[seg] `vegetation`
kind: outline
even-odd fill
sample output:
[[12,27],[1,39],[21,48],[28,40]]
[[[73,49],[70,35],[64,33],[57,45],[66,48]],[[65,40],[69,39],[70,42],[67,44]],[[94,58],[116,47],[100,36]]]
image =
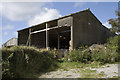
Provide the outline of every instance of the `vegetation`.
[[[90,78],[95,76],[96,77],[101,77],[105,74],[102,72],[98,75],[99,74],[94,74],[96,71],[85,69],[87,70],[82,70],[86,67],[90,67],[93,68],[102,67],[100,66],[106,63],[114,63],[119,62],[118,59],[120,57],[119,52],[119,42],[120,38],[119,36],[115,36],[108,39],[107,43],[98,47],[97,46],[91,49],[90,48],[92,47],[84,46],[80,46],[78,49],[74,50],[66,56],[63,58],[56,60],[53,58],[55,54],[56,55],[54,51],[48,51],[44,49],[38,49],[34,47],[21,46],[17,46],[9,48],[2,48],[2,64],[3,78],[21,78],[34,77],[38,77],[40,73],[41,74],[45,72],[57,69],[57,67],[61,68],[66,71],[67,71],[71,68],[79,68],[83,74],[82,76],[84,77],[88,77]],[[69,74],[68,76],[70,76]],[[87,73],[89,74],[86,74]]]
[[96,47],[91,50],[90,49],[84,50],[79,49],[75,50],[74,50],[70,53],[63,59],[66,61],[75,62],[90,63],[94,61],[96,61],[100,62],[104,64],[105,63],[111,63],[118,62],[119,59],[118,59],[120,56],[118,50],[119,52],[118,48],[119,46],[118,41],[120,38],[119,36],[117,36],[109,38],[106,44],[105,44],[101,47]]
[[[72,69],[76,68],[77,70],[77,68],[82,69],[86,68],[85,67],[98,68],[102,66],[103,65],[99,62],[95,61],[90,64],[87,64],[79,62],[67,62],[59,63],[59,66],[60,68],[65,70],[66,71],[70,69]],[[66,66],[67,66],[67,67],[66,68]]]
[[84,69],[86,70],[81,70],[82,72],[82,77],[85,78],[96,78],[105,77],[107,75],[103,73],[105,72],[102,72],[98,74],[96,74],[96,70]]
[[35,74],[40,74],[42,72],[48,71],[53,69],[57,66],[56,62],[53,58],[53,53],[46,51],[42,51],[33,47],[19,46],[14,46],[16,47],[7,48],[3,48],[2,51],[2,56],[3,62],[2,64],[3,78],[15,78],[13,77],[18,78],[33,77],[35,77]]
[[112,25],[112,28],[110,28],[111,32],[120,34],[120,11],[115,11],[117,18],[113,18],[108,20],[110,22],[108,23]]

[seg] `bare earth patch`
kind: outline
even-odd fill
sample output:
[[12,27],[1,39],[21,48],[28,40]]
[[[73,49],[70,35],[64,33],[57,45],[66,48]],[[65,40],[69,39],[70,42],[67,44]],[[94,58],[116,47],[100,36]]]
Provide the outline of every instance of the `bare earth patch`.
[[[88,78],[87,76],[89,76],[89,78],[108,78],[118,77],[118,64],[109,64],[102,66],[98,68],[84,67],[86,68],[78,68],[68,69],[70,68],[66,69],[59,69],[56,71],[54,71],[48,72],[40,76],[39,78],[85,78],[85,77]],[[86,75],[83,77],[84,73]],[[93,75],[96,74],[96,76]]]

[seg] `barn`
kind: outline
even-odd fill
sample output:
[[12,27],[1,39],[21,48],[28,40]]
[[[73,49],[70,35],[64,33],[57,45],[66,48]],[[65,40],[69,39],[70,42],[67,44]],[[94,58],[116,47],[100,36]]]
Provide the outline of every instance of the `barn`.
[[79,44],[89,45],[98,43],[101,44],[105,43],[107,38],[111,36],[114,36],[114,34],[110,33],[109,29],[102,25],[102,24],[97,18],[90,10],[91,9],[87,9],[82,11],[81,11],[71,14],[61,17],[60,18],[49,21],[39,24],[23,29],[18,31],[18,45],[34,46],[38,48],[55,49],[53,48],[60,49],[71,49],[71,50],[75,49],[81,45]]
[[8,47],[17,46],[18,43],[16,42],[18,42],[17,39],[18,38],[14,38],[14,37],[8,40],[8,41],[3,44],[2,45],[2,49],[4,47]]

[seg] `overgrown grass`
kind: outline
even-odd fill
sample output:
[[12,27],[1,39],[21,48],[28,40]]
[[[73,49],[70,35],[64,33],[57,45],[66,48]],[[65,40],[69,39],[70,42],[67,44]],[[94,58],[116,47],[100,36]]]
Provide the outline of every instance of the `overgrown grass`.
[[72,72],[74,73],[80,73],[81,74],[81,78],[97,78],[106,77],[107,75],[102,72],[101,73],[97,73],[97,71],[96,70],[92,70],[89,68],[101,68],[102,67],[101,62],[93,61],[95,62],[93,62],[90,64],[83,63],[77,62],[67,62],[59,63],[60,69],[62,69],[62,71],[69,71],[71,69],[76,69],[77,71],[78,72],[74,71]]
[[78,78],[78,80],[120,80],[120,79],[116,78]]
[[84,69],[86,70],[81,70],[82,76],[82,78],[97,78],[106,77],[107,75],[106,74],[102,72],[98,74],[97,72],[96,74],[96,70]]
[[53,53],[47,51],[43,51],[33,47],[19,46],[14,46],[16,47],[7,48],[3,48],[2,51],[2,60],[3,60],[2,64],[3,78],[15,78],[13,77],[18,78],[33,77],[35,77],[36,74],[39,74],[43,72],[55,69],[56,66],[57,68],[57,63],[53,58]]
[[[97,62],[95,61],[90,64],[87,64],[79,62],[67,62],[59,63],[59,68],[62,69],[67,70],[72,69],[76,69],[74,68],[78,69],[77,68],[79,69],[83,69],[87,67],[96,68],[102,67],[102,66],[101,62]],[[66,66],[67,66],[67,67],[66,68]]]

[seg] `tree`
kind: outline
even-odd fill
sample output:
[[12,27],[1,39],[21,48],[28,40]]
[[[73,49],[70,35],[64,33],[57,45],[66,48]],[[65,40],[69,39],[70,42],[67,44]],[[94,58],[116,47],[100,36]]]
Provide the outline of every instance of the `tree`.
[[109,22],[110,25],[111,23],[112,28],[110,28],[111,32],[114,33],[120,34],[120,11],[115,11],[117,18],[113,18],[108,20]]

